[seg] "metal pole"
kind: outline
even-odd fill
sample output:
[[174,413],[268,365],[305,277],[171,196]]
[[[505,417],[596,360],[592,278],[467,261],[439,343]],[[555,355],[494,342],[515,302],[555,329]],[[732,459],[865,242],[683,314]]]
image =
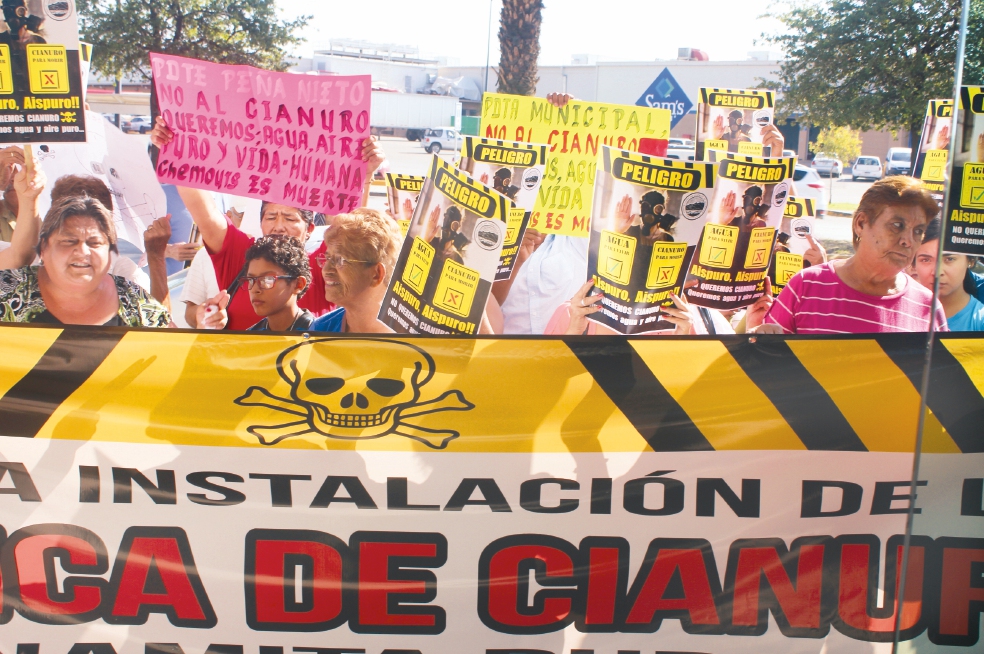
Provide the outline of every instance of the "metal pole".
[[485,81],[483,91],[483,93],[488,92],[490,60],[491,40],[491,30],[493,11],[493,6],[494,0],[490,0],[489,5],[489,15],[487,39],[487,58],[485,70]]
[[935,323],[933,319],[939,295],[947,213],[952,188],[953,164],[956,153],[956,138],[960,105],[969,9],[970,0],[962,0],[955,68],[954,93],[954,108],[952,114],[947,166],[950,183],[946,185],[941,213],[941,228],[937,255],[934,285],[927,339],[924,367],[920,385],[920,401],[910,491],[910,497],[903,543],[902,569],[900,574],[895,613],[895,626],[892,653],[897,654],[900,636],[902,611],[904,606],[908,564],[916,505],[917,483],[919,476],[933,353],[935,342]]

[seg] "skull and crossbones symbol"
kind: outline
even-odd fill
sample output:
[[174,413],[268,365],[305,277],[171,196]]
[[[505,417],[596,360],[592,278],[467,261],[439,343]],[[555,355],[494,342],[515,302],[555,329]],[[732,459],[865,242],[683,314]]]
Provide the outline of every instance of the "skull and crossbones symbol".
[[431,429],[411,424],[408,420],[432,413],[447,411],[466,411],[475,407],[457,390],[447,391],[432,400],[421,401],[422,390],[435,374],[435,362],[429,354],[417,346],[402,342],[382,339],[325,339],[309,340],[289,348],[279,355],[276,366],[279,375],[290,387],[289,397],[280,397],[259,386],[251,386],[234,404],[247,407],[264,407],[291,416],[293,420],[280,424],[250,426],[246,430],[265,445],[274,445],[289,437],[313,435],[345,440],[374,439],[389,435],[399,435],[416,440],[433,449],[443,449],[460,434],[456,431]]

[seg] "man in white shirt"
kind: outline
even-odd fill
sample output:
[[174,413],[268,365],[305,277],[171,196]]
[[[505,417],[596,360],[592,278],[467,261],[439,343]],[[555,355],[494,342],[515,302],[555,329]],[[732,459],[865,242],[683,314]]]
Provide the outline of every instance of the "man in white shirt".
[[567,236],[549,235],[543,243],[514,274],[515,278],[506,300],[501,307],[504,321],[503,334],[542,334],[556,309],[574,295],[587,279],[587,255],[589,239]]

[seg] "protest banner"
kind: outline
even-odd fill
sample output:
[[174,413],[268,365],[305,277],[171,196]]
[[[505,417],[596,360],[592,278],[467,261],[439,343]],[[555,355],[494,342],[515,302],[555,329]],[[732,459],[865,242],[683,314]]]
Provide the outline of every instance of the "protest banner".
[[425,181],[386,294],[377,318],[398,333],[446,335],[478,333],[491,287],[497,270],[505,236],[508,211],[515,206],[505,196],[475,181],[471,177],[435,155],[430,173]]
[[921,180],[942,206],[945,189],[944,184],[950,143],[953,105],[953,99],[937,99],[928,101],[927,112],[914,163],[913,176]]
[[814,200],[807,198],[798,198],[790,196],[787,200],[784,213],[775,244],[773,258],[769,271],[773,295],[777,296],[792,277],[805,267],[822,264],[823,260],[814,233],[816,214]]
[[764,157],[781,157],[784,144],[783,136],[774,123],[775,95],[773,91],[758,89],[734,89],[700,88],[697,110],[696,160],[710,160],[706,150],[717,150],[745,155]]
[[80,46],[75,2],[28,2],[24,0],[4,0],[2,8],[6,31],[0,33],[0,144],[85,142],[87,131],[83,95],[85,91],[80,65]]
[[797,158],[762,158],[712,151],[711,155],[717,159],[717,178],[709,216],[690,266],[685,291],[688,300],[698,306],[726,310],[749,306],[764,294],[764,282],[770,266],[778,229],[783,220]]
[[472,136],[465,136],[461,154],[460,169],[482,184],[487,185],[491,184],[493,189],[511,200],[515,205],[509,212],[505,238],[495,281],[508,280],[511,276],[516,262],[515,258],[524,237],[545,171],[548,146],[477,138]]
[[135,136],[126,135],[95,112],[87,112],[88,139],[86,143],[59,143],[37,146],[34,156],[47,175],[48,185],[39,200],[40,214],[44,217],[51,205],[50,192],[57,180],[66,175],[93,176],[105,183],[114,198],[112,210],[118,237],[144,251],[143,233],[155,219],[167,215],[167,203],[164,191],[157,180],[152,163],[147,155],[145,141]]
[[386,178],[388,207],[389,213],[400,226],[401,233],[405,239],[409,228],[419,195],[426,177],[418,176],[387,173]]
[[708,216],[716,171],[714,163],[690,162],[646,156],[602,146],[603,170],[596,175],[588,257],[588,278],[594,280],[594,292],[604,293],[600,310],[587,318],[623,334],[633,334],[675,329],[673,324],[661,319],[660,307],[673,306],[672,294],[681,295],[691,258]]
[[371,79],[369,75],[324,77],[272,72],[242,65],[224,65],[151,52],[154,83],[162,117],[175,134],[174,140],[160,152],[156,172],[161,182],[226,193],[307,209],[327,215],[351,211],[361,203],[367,168],[361,157],[362,141],[370,135]]
[[557,108],[544,99],[491,93],[486,93],[483,98],[481,133],[486,138],[534,143],[544,143],[550,146],[546,166],[546,170],[528,226],[542,233],[588,237],[594,181],[601,145],[658,156],[665,156],[669,138],[671,113],[665,109],[572,100],[564,108]]
[[984,86],[964,86],[961,90],[961,103],[958,116],[956,137],[956,150],[952,173],[949,203],[945,209],[946,215],[943,246],[945,251],[975,256],[984,256]]
[[79,654],[345,652],[455,654],[614,654],[622,652],[890,652],[897,612],[908,652],[980,651],[982,536],[982,340],[943,335],[935,349],[914,536],[909,553],[904,597],[898,590],[926,335],[904,334],[836,338],[530,339],[440,339],[336,337],[5,326],[0,327],[0,573],[0,649],[6,653]]

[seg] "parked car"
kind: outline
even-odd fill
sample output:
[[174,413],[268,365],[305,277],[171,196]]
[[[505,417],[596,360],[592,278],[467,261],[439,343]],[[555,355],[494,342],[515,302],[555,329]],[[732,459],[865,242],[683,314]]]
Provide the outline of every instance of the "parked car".
[[793,157],[798,156],[797,152],[793,150],[788,149],[784,149],[782,152],[782,157]]
[[885,176],[898,175],[909,175],[911,171],[911,160],[912,152],[911,148],[890,148],[886,157],[885,172]]
[[671,143],[667,151],[666,158],[688,161],[693,161],[695,156],[695,148],[676,147],[672,142],[675,139],[671,139]]
[[834,177],[840,177],[843,171],[843,164],[839,159],[823,153],[817,154],[812,163],[812,166],[820,176]]
[[882,178],[883,171],[881,162],[878,157],[866,156],[862,156],[857,159],[852,167],[852,176],[854,180],[869,179],[875,181]]
[[671,149],[695,149],[695,142],[691,139],[673,137],[668,139],[668,147]]
[[125,133],[134,133],[145,134],[151,131],[153,127],[153,125],[149,116],[135,116],[127,120],[123,120],[121,123],[121,130]]
[[817,217],[821,218],[825,217],[828,207],[828,202],[824,190],[824,184],[817,171],[805,165],[797,164],[794,171],[795,197],[813,199],[815,206]]
[[453,151],[459,151],[462,145],[462,136],[455,128],[435,128],[426,130],[421,141],[423,148],[428,152],[434,154],[438,154],[441,150],[446,149]]

